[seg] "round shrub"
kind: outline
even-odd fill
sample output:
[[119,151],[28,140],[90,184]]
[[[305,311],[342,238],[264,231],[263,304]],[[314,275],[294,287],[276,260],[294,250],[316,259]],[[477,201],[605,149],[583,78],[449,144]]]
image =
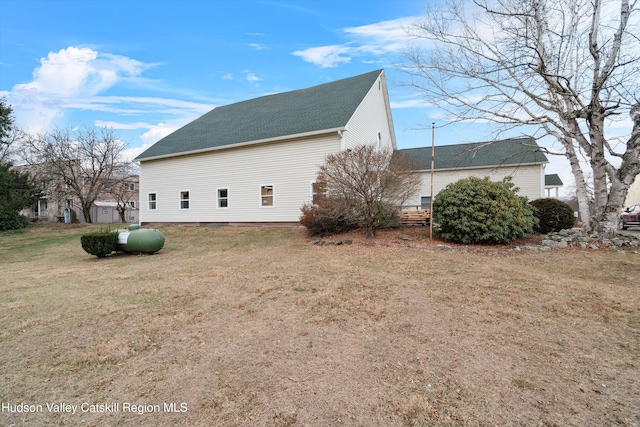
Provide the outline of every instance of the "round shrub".
[[543,234],[573,228],[575,221],[573,209],[566,203],[554,198],[542,198],[531,201],[530,203],[534,208],[534,214],[539,222],[535,230]]
[[81,244],[83,249],[88,253],[92,255],[96,255],[98,257],[105,257],[113,251],[115,250],[118,237],[117,231],[106,230],[106,231],[101,230],[97,232],[84,233],[81,237]]
[[14,230],[27,227],[28,225],[28,219],[24,216],[20,214],[16,211],[8,209],[0,209],[0,231]]
[[467,244],[474,243],[493,244],[498,243],[503,244],[524,237],[533,230],[535,219],[533,215],[533,208],[528,204],[527,199],[516,194],[517,190],[509,178],[499,182],[490,181],[488,177],[482,178],[470,177],[448,185],[438,193],[433,202],[433,219],[435,223],[439,224],[441,236],[448,240]]

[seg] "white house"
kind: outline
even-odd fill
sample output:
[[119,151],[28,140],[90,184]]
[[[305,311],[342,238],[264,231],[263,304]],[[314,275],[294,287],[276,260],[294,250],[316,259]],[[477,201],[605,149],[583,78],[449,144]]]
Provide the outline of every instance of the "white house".
[[[487,142],[438,146],[434,147],[434,170],[433,191],[435,195],[446,186],[451,183],[470,176],[483,177],[487,176],[493,181],[499,181],[506,177],[511,177],[512,181],[519,190],[518,194],[527,197],[531,200],[543,197],[545,186],[545,179],[544,168],[548,161],[546,157],[541,151],[534,139],[527,137]],[[425,209],[429,209],[431,193],[431,147],[398,150],[399,153],[407,154],[419,163],[422,180],[421,192],[407,204]]]
[[[384,70],[377,71],[304,89],[271,95],[216,108],[159,141],[140,155],[140,222],[144,224],[155,223],[172,223],[197,225],[254,224],[290,224],[299,222],[301,206],[313,199],[314,184],[318,168],[328,154],[366,144],[397,150]],[[470,144],[436,147],[436,193],[448,183],[469,175],[488,176],[497,180],[511,175],[524,196],[541,198],[544,190],[544,165],[546,159],[532,139],[500,141],[489,144]],[[430,148],[400,150],[422,161],[423,189],[412,203],[420,206],[430,195]]]
[[228,224],[233,223],[296,223],[299,219],[301,206],[312,199],[313,187],[318,165],[322,164],[327,154],[362,144],[369,144],[397,149],[384,70],[373,72],[304,89],[271,95],[216,108],[159,141],[139,156],[140,166],[140,223]]

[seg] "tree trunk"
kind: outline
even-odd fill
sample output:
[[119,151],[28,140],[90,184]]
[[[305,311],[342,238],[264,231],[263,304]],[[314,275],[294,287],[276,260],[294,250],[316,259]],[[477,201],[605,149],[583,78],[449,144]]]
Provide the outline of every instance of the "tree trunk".
[[117,208],[120,218],[123,224],[127,223],[126,218],[126,206],[122,206],[118,205]]
[[576,187],[576,195],[578,202],[578,207],[579,213],[582,223],[582,229],[586,232],[591,230],[591,218],[589,197],[588,196],[586,180],[577,155],[572,140],[562,139],[561,141],[565,149],[565,156],[569,161],[573,175],[574,175]]
[[86,224],[87,223],[92,223],[91,212],[91,206],[92,204],[87,205],[86,203],[81,203],[81,204],[83,211]]

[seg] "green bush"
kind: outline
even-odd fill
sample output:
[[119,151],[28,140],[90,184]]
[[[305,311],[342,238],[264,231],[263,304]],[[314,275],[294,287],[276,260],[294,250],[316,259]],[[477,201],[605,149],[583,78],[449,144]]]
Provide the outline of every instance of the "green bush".
[[81,244],[83,249],[88,253],[92,255],[96,255],[98,257],[105,257],[113,251],[115,250],[118,237],[118,231],[102,230],[95,232],[86,233],[81,236]]
[[516,194],[518,190],[510,180],[506,179],[501,182],[491,182],[487,176],[483,179],[470,177],[448,185],[438,193],[433,202],[433,219],[435,223],[439,224],[441,236],[445,239],[467,244],[474,243],[493,244],[498,243],[503,244],[526,236],[526,233],[532,232],[536,221],[533,215],[533,208],[528,204],[527,199]]
[[538,220],[538,224],[534,230],[544,234],[565,229],[569,229],[574,226],[575,220],[573,209],[566,203],[554,198],[541,198],[530,202],[534,209],[534,215]]
[[0,231],[14,230],[17,229],[24,228],[28,226],[28,221],[25,216],[21,215],[17,211],[9,209],[0,209]]

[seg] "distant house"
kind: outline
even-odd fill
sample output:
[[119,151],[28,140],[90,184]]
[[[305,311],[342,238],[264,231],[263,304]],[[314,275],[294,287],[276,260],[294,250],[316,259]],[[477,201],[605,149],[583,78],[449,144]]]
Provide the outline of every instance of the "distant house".
[[[82,210],[78,199],[71,190],[71,184],[51,173],[46,164],[16,166],[22,171],[28,172],[37,187],[41,190],[42,196],[30,206],[25,207],[20,213],[33,221],[50,222],[70,222],[74,220],[85,222],[85,216]],[[133,175],[125,178],[118,178],[115,187],[107,186],[103,192],[99,194],[91,210],[91,217],[94,223],[122,223],[121,219],[117,209],[118,202],[126,206],[125,215],[126,222],[135,223],[139,220],[138,212],[139,194],[139,178]]]
[[[328,154],[364,145],[397,150],[384,69],[304,89],[271,95],[216,108],[159,141],[136,158],[140,163],[140,223],[170,223],[199,225],[254,224],[293,224],[299,221],[301,206],[313,200],[317,170]],[[544,164],[548,161],[533,140],[528,138],[495,142],[490,144],[468,144],[436,147],[436,168],[435,193],[448,183],[469,175],[488,176],[495,180],[511,175],[524,196],[540,198],[544,190]],[[430,148],[400,150],[422,161],[423,189],[412,203],[421,205],[431,196],[429,188]]]
[[558,174],[546,174],[545,177],[545,197],[549,198],[553,197],[555,198],[559,198],[559,189],[563,186],[563,182]]
[[[531,200],[543,197],[545,184],[544,177],[544,167],[548,161],[533,138],[526,137],[513,139],[476,143],[436,146],[434,150],[434,171],[433,194],[437,195],[439,191],[449,184],[471,176],[483,177],[487,176],[493,181],[498,181],[511,176],[513,184],[520,189],[518,194],[527,197]],[[398,150],[399,153],[407,154],[420,164],[420,172],[422,176],[422,188],[420,194],[407,204],[424,209],[429,209],[431,195],[431,147],[422,147]]]

